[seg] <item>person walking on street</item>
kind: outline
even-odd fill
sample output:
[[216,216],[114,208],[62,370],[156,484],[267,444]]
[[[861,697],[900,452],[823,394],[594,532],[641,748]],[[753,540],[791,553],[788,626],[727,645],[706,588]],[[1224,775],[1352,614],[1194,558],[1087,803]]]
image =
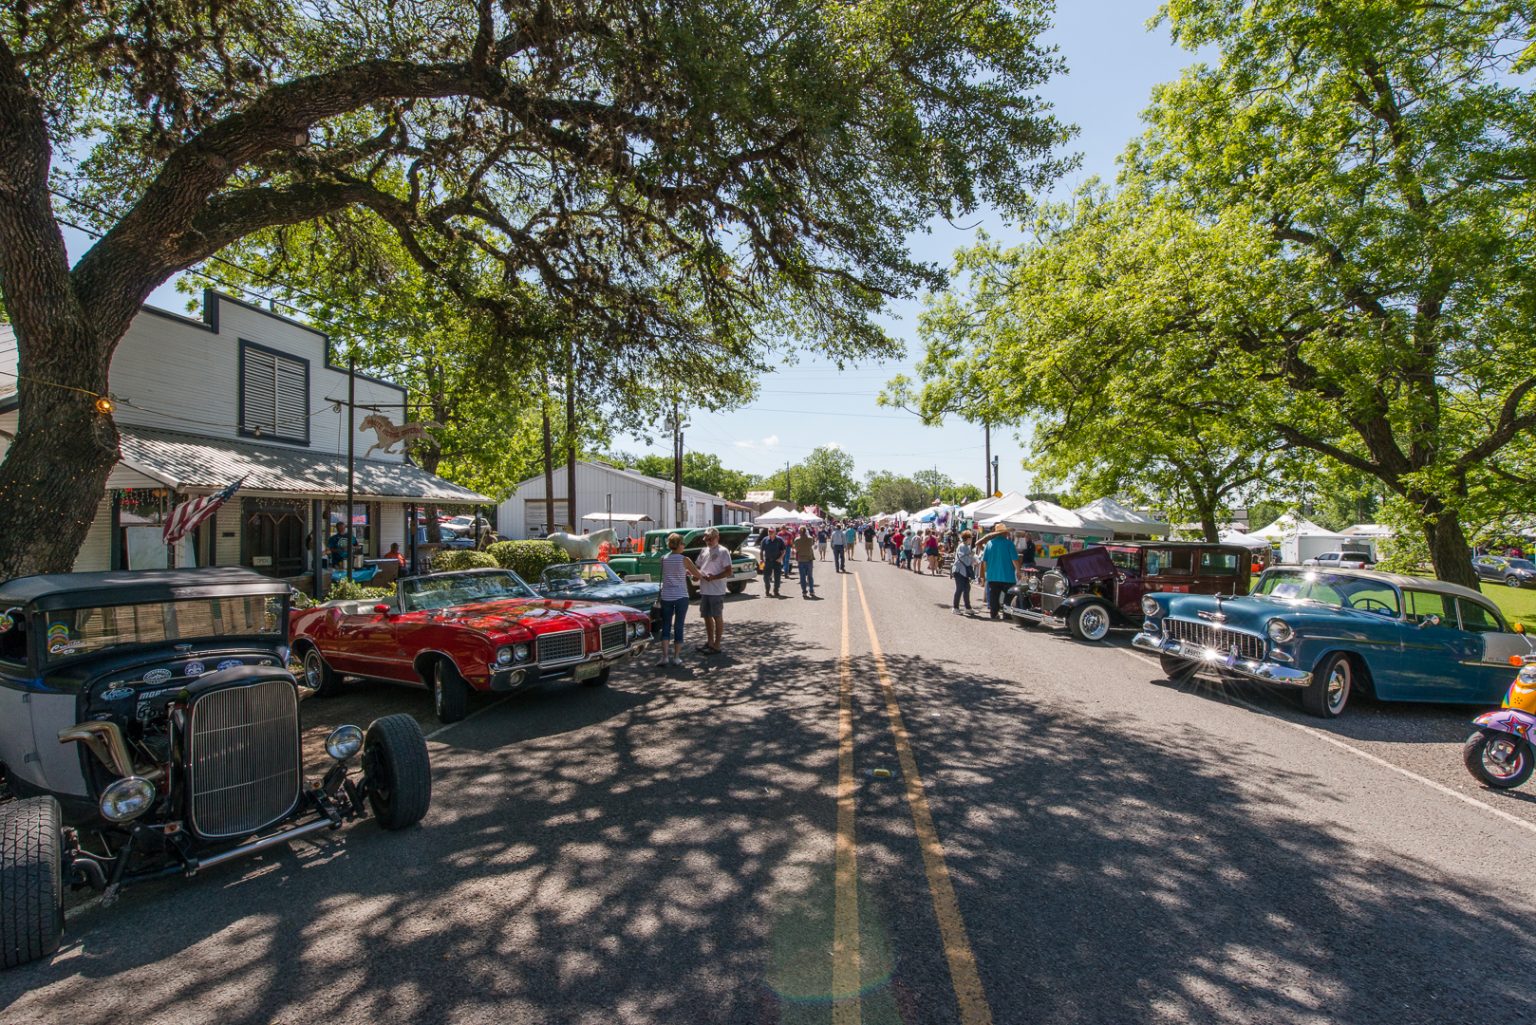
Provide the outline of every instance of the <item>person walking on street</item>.
[[779,535],[784,544],[784,552],[782,562],[782,575],[788,576],[791,571],[792,544],[795,534],[790,528],[786,527],[781,530]]
[[683,552],[684,544],[682,535],[675,532],[668,536],[666,543],[669,553],[660,560],[662,584],[659,600],[661,611],[660,629],[661,655],[657,665],[681,665],[683,630],[689,603],[687,577],[700,578],[698,567]]
[[851,523],[847,523],[844,532],[847,554],[849,560],[855,557],[859,530]]
[[764,578],[765,596],[771,592],[776,597],[780,597],[780,590],[784,573],[783,563],[790,548],[778,533],[770,533],[764,539],[761,546],[764,568]]
[[1000,526],[978,542],[986,573],[986,593],[990,618],[996,620],[1000,618],[1002,601],[1008,589],[1015,584],[1022,561],[1008,527]]
[[845,550],[847,534],[840,526],[832,526],[830,539],[834,564],[834,571],[838,573],[845,572]]
[[807,527],[802,529],[800,535],[794,542],[794,554],[798,564],[799,578],[803,598],[813,597],[814,593],[813,571],[815,556],[815,543]]
[[818,527],[816,534],[817,547],[821,561],[826,561],[828,552],[828,532],[826,526]]
[[867,524],[864,529],[864,539],[867,561],[872,561],[874,556],[874,546],[876,538],[876,532],[873,524]]
[[939,575],[940,569],[939,539],[935,531],[929,529],[923,541],[923,551],[929,573],[933,575]]
[[728,589],[728,580],[732,573],[731,553],[719,542],[719,531],[711,526],[705,533],[705,547],[701,553],[698,565],[700,601],[700,613],[706,626],[707,642],[696,650],[708,654],[722,654],[724,599]]
[[[953,600],[953,611],[956,616],[973,613],[970,597],[971,583],[975,573],[975,558],[971,543],[974,535],[967,529],[960,536],[960,542],[955,551],[952,573],[955,589]],[[965,609],[963,614],[960,607],[963,599]]]

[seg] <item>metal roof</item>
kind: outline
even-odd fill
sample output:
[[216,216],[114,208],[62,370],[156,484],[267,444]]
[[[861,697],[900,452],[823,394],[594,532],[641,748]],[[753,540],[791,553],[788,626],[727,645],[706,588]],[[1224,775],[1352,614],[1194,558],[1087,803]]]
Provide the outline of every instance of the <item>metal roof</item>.
[[[345,455],[190,435],[144,427],[120,426],[122,464],[179,491],[217,491],[244,477],[243,491],[345,498],[347,491],[347,461]],[[355,460],[354,491],[357,497],[468,504],[489,504],[490,499],[406,463],[359,459]]]
[[15,578],[0,585],[0,604],[20,604],[36,601],[49,608],[70,607],[71,596],[89,595],[94,604],[120,604],[128,602],[166,601],[184,598],[246,594],[286,594],[289,588],[287,583],[238,567],[211,567],[196,569],[174,569],[46,574]]

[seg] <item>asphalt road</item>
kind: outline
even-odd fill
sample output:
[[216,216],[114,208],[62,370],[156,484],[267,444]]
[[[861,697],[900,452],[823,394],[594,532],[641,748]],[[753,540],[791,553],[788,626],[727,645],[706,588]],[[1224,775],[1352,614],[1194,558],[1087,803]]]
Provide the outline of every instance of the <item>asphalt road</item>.
[[[130,890],[112,907],[77,898],[59,955],[0,977],[0,1022],[497,1022],[648,1023],[1253,1022],[1536,1022],[1531,862],[1536,861],[1536,789],[1500,795],[1477,788],[1459,765],[1471,709],[1359,706],[1329,725],[1302,715],[1289,697],[1200,683],[1179,689],[1124,642],[1091,648],[1054,633],[949,615],[949,583],[858,560],[845,577],[819,565],[820,600],[764,599],[757,588],[727,603],[727,657],[691,655],[684,670],[626,669],[602,690],[569,685],[476,704],[474,716],[433,736],[434,806],[421,828],[389,835],[367,821],[336,835],[182,880]],[[361,685],[338,699],[305,702],[312,752],[328,725],[405,709],[436,730],[424,692]]]

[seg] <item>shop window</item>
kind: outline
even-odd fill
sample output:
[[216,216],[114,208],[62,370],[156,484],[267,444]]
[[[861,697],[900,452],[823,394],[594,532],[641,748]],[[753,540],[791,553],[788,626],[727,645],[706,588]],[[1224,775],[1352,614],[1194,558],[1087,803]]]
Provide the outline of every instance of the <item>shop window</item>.
[[245,436],[307,445],[309,441],[309,365],[307,360],[241,340],[240,345],[239,405],[240,433]]

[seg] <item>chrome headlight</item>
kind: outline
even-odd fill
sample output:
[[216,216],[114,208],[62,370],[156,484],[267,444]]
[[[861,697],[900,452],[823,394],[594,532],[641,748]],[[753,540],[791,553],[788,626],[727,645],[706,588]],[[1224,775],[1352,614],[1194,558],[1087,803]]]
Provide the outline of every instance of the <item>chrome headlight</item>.
[[134,775],[115,780],[102,791],[98,807],[104,818],[115,823],[122,823],[137,818],[148,810],[156,797],[156,787],[148,780]]
[[1518,679],[1522,682],[1528,684],[1536,685],[1536,661],[1528,661],[1518,674]]
[[1295,631],[1285,621],[1278,619],[1272,619],[1267,623],[1266,632],[1272,642],[1279,643],[1285,643],[1295,638]]
[[361,749],[364,738],[362,730],[354,725],[341,725],[331,732],[325,743],[326,752],[335,760],[341,761],[354,755]]
[[1145,616],[1150,617],[1155,617],[1161,614],[1161,607],[1159,603],[1149,595],[1144,595],[1141,599],[1141,607]]
[[514,659],[519,662],[527,661],[530,656],[530,648],[528,644],[522,643],[514,646],[512,650]]
[[1045,574],[1043,581],[1043,588],[1052,595],[1061,596],[1067,594],[1067,583],[1062,575],[1052,572]]
[[509,647],[502,647],[497,649],[496,654],[496,663],[503,666],[511,664],[513,660],[513,650]]

